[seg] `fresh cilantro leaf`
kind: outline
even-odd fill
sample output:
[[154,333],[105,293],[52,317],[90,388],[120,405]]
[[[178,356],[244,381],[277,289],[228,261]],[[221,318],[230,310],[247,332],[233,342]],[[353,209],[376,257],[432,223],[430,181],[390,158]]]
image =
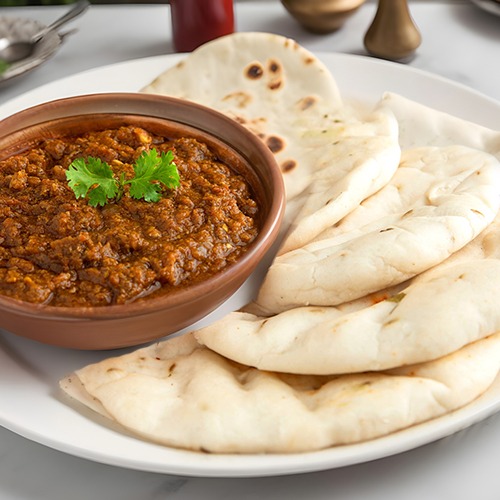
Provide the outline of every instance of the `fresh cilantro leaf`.
[[106,204],[108,199],[116,197],[119,191],[119,187],[116,180],[113,176],[113,172],[110,166],[98,158],[90,157],[86,160],[79,158],[73,161],[66,173],[66,177],[70,187],[74,192],[77,198],[84,197],[89,193],[89,204],[94,207],[98,205],[102,206]]
[[66,174],[69,185],[77,198],[88,196],[90,206],[104,206],[111,198],[120,198],[123,193],[123,189],[126,184],[130,185],[129,193],[132,198],[153,202],[159,201],[161,197],[161,183],[168,188],[174,188],[180,186],[180,180],[177,168],[173,162],[174,156],[171,151],[158,155],[157,150],[153,149],[148,152],[143,152],[137,160],[134,166],[134,175],[132,179],[126,180],[123,172],[117,179],[109,165],[98,158],[90,157],[86,159],[78,158],[72,162]]
[[173,161],[173,152],[162,153],[159,157],[157,150],[153,149],[148,152],[144,151],[138,158],[134,167],[135,177],[126,182],[130,184],[130,196],[137,199],[144,199],[149,202],[157,202],[161,197],[161,184],[163,184],[168,188],[176,188],[180,183],[178,171]]
[[171,150],[166,153],[161,153],[161,161],[160,170],[158,173],[158,180],[164,184],[167,188],[172,189],[179,187],[180,183],[180,179],[179,174],[177,167],[173,161],[174,156]]

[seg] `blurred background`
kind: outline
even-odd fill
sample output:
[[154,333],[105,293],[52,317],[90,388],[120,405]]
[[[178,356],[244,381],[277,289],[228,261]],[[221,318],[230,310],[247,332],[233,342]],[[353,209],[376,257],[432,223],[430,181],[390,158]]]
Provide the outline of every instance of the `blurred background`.
[[[56,5],[71,4],[75,2],[75,0],[0,0],[0,7],[12,6],[14,7],[27,6],[50,5]],[[91,3],[98,4],[124,4],[128,3],[135,4],[139,3],[150,4],[164,4],[169,3],[168,0],[90,0]]]

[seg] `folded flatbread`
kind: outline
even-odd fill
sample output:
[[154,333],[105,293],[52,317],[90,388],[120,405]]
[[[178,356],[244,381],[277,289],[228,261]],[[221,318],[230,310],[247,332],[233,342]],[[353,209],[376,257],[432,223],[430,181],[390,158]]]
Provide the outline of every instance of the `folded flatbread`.
[[288,218],[292,221],[279,251],[280,254],[302,247],[316,238],[324,231],[334,226],[344,217],[353,211],[368,197],[377,192],[387,184],[397,170],[400,160],[401,153],[398,141],[398,128],[393,116],[386,110],[376,110],[362,119],[354,115],[337,126],[332,126],[322,131],[325,140],[330,135],[330,142],[322,142],[309,152],[309,159],[314,162],[315,168],[311,176],[309,185],[298,198],[299,210],[291,210]]
[[142,349],[83,368],[61,381],[61,388],[75,399],[97,411],[141,438],[169,446],[215,453],[286,453],[312,451],[332,446],[372,439],[445,414],[470,402],[486,391],[497,375],[500,364],[500,333],[481,340],[438,360],[382,373],[366,373],[333,377],[286,375],[262,371],[232,362],[197,343],[190,333]]
[[256,302],[267,315],[306,305],[324,306],[337,305],[403,282],[445,260],[472,240],[492,222],[500,207],[500,163],[493,155],[463,146],[423,147],[403,151],[400,166],[389,183],[378,192],[366,200],[337,224],[325,230],[311,242],[297,249],[278,255],[272,264],[260,289]]
[[500,130],[491,129],[424,105],[395,93],[387,92],[382,99],[380,105],[393,113],[399,124],[399,141],[402,148],[407,149],[424,146],[446,146],[458,144],[490,153],[500,159]]
[[405,288],[397,295],[355,311],[347,311],[333,307],[300,307],[266,318],[243,312],[233,312],[216,322],[195,332],[196,339],[211,349],[235,361],[266,370],[294,373],[324,375],[380,370],[436,359],[500,330],[500,260],[485,259],[462,262],[439,269]]
[[[493,158],[500,159],[500,133],[423,105],[393,93],[386,93],[376,107],[392,113],[397,120],[399,129],[399,144],[403,151],[401,166],[388,184],[377,193],[364,201],[341,221],[331,225],[315,236],[315,241],[309,244],[294,238],[294,227],[315,226],[313,219],[321,217],[321,210],[302,220],[303,212],[298,214],[279,252],[279,256],[271,267],[253,308],[261,314],[269,315],[302,305],[336,305],[349,302],[389,287],[393,288],[444,260],[462,248],[484,230],[498,210],[498,166]],[[468,205],[472,200],[467,192],[474,182],[472,172],[484,161],[489,164],[490,177],[484,185],[481,180],[478,184],[479,206]],[[314,203],[318,195],[304,201],[304,207]],[[461,214],[454,211],[453,205],[465,209]],[[464,162],[469,162],[470,170]]]

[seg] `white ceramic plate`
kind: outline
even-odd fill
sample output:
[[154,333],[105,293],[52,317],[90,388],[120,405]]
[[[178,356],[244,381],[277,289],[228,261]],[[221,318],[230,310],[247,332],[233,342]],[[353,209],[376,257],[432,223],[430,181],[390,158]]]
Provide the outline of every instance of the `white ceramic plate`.
[[[211,455],[172,449],[145,442],[122,433],[91,413],[78,411],[61,399],[57,382],[66,374],[89,363],[117,354],[117,352],[78,352],[43,345],[5,333],[0,334],[0,425],[32,440],[67,453],[99,462],[140,470],[193,476],[242,477],[279,475],[322,470],[363,462],[399,453],[439,439],[473,424],[500,410],[500,377],[488,392],[467,407],[440,418],[379,439],[354,445],[336,447],[319,452],[287,455]],[[409,67],[359,56],[335,54],[318,54],[332,71],[344,96],[349,99],[357,99],[368,104],[376,102],[384,91],[393,91],[434,107],[491,127],[497,127],[500,122],[500,103],[460,85]],[[162,56],[118,64],[85,72],[41,87],[0,106],[0,119],[23,108],[54,98],[85,93],[113,91],[136,91],[165,69],[178,61],[180,56]],[[253,285],[250,279],[238,293],[201,323],[208,322],[245,303]]]

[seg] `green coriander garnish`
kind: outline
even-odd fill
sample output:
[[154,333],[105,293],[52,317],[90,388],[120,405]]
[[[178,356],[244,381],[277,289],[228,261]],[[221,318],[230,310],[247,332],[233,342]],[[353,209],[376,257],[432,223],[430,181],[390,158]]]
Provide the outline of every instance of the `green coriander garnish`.
[[152,149],[148,153],[144,153],[138,158],[134,167],[135,176],[130,181],[124,182],[130,184],[130,196],[136,199],[143,199],[149,202],[157,202],[161,197],[161,184],[171,189],[178,187],[180,183],[178,171],[176,166],[173,162],[174,156],[172,152],[162,153],[159,157],[156,150]]
[[162,184],[169,189],[177,188],[180,184],[179,173],[173,161],[174,157],[171,151],[159,155],[155,148],[141,154],[134,165],[134,177],[127,180],[123,174],[117,178],[109,165],[98,158],[90,157],[86,159],[78,158],[71,163],[66,173],[66,177],[70,187],[78,198],[88,197],[90,206],[104,206],[110,199],[120,199],[124,192],[124,185],[130,185],[129,194],[133,199],[143,199],[148,202],[158,202],[161,197]]
[[118,180],[114,176],[111,167],[106,163],[97,158],[91,157],[86,159],[80,158],[73,161],[70,165],[66,175],[70,187],[78,198],[84,198],[88,195],[90,206],[105,205],[109,199],[117,197],[121,187]]
[[7,71],[7,70],[10,66],[10,64],[6,61],[2,59],[0,59],[0,75],[1,75]]

